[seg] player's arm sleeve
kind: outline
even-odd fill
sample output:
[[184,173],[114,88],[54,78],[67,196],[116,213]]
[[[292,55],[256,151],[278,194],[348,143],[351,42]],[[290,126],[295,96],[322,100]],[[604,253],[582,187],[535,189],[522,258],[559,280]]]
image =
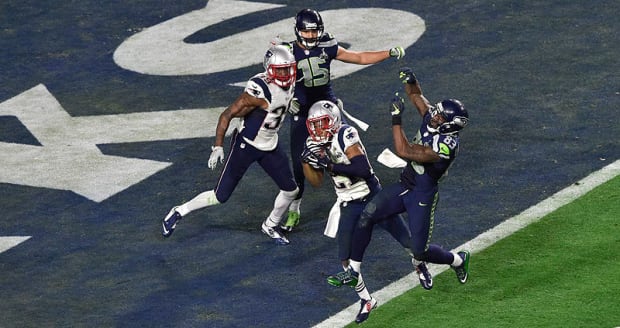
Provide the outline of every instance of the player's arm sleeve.
[[365,155],[359,155],[350,159],[350,164],[331,164],[330,168],[331,172],[339,175],[343,175],[351,177],[357,177],[367,179],[372,176],[372,170],[369,161]]
[[357,130],[351,126],[345,126],[338,134],[337,141],[345,151],[347,153],[352,149],[357,149],[362,151],[352,153],[349,163],[343,164],[334,163],[329,165],[329,169],[334,173],[351,177],[357,177],[365,179],[369,178],[373,175],[373,171],[366,155],[361,147],[361,142]]

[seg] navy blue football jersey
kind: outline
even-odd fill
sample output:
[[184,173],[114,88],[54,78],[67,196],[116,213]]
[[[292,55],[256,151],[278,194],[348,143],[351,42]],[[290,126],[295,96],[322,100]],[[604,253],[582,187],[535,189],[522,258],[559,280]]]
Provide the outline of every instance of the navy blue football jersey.
[[312,49],[302,49],[296,42],[292,42],[293,53],[297,62],[297,81],[295,85],[295,96],[298,100],[301,106],[300,116],[307,116],[307,112],[310,106],[317,101],[322,100],[329,100],[336,103],[336,98],[331,86],[330,73],[330,66],[333,59],[337,56],[338,48],[338,43],[336,39],[328,33],[324,33],[319,42],[318,46]]
[[420,191],[434,189],[438,184],[441,178],[447,175],[448,170],[457,156],[459,147],[459,139],[458,134],[451,135],[434,133],[429,131],[428,126],[431,116],[428,112],[424,115],[421,126],[412,142],[422,145],[430,147],[439,155],[440,159],[438,162],[430,163],[418,163],[411,160],[401,173],[401,180],[410,189],[414,188]]

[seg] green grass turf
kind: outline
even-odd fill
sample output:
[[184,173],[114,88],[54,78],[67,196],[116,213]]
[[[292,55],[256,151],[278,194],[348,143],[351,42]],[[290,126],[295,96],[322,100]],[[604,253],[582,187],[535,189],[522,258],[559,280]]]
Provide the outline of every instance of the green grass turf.
[[620,327],[620,175],[593,190],[577,200],[551,213],[537,222],[500,241],[479,253],[472,254],[469,282],[463,286],[459,284],[452,270],[448,270],[435,277],[433,290],[413,289],[374,310],[368,320],[363,323],[364,327],[607,327]]

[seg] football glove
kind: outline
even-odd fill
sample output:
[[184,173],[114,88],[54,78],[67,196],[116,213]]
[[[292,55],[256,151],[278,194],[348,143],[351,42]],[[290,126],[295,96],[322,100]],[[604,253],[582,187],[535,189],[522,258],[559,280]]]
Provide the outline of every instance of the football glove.
[[329,158],[326,156],[318,154],[322,147],[323,146],[316,144],[318,145],[305,146],[301,156],[303,162],[307,163],[315,169],[327,169],[330,162]]
[[293,115],[297,115],[300,111],[301,107],[300,103],[299,103],[297,98],[293,98],[290,103],[288,110],[289,113]]
[[224,160],[224,154],[223,147],[221,146],[212,146],[211,149],[212,149],[212,153],[210,155],[208,163],[208,167],[213,170],[217,167],[218,160],[222,164]]
[[390,111],[392,118],[392,125],[401,125],[402,123],[402,114],[404,110],[404,100],[403,98],[399,96],[398,92],[397,92],[391,102],[390,107]]
[[405,56],[405,51],[403,47],[402,46],[398,46],[390,49],[389,52],[390,57],[396,57],[397,61]]
[[411,84],[415,84],[417,81],[417,79],[411,68],[407,67],[404,67],[399,70],[399,77],[402,82],[402,83]]

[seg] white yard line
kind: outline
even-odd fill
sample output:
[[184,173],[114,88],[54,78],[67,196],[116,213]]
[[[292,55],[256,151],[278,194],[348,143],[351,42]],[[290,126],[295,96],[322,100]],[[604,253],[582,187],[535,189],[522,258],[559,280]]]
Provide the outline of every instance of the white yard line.
[[[468,249],[472,253],[480,252],[498,241],[539,220],[546,215],[584,195],[596,187],[612,179],[620,174],[620,159],[613,163],[589,175],[583,179],[558,192],[545,200],[527,209],[521,213],[503,222],[491,229],[482,233],[475,238],[455,248],[454,250]],[[417,279],[412,273],[372,294],[382,305],[390,300],[417,286]],[[343,327],[353,322],[359,310],[359,302],[356,303],[313,327],[318,328],[324,328]],[[449,268],[444,265],[430,265],[429,269],[433,275],[437,275]]]

